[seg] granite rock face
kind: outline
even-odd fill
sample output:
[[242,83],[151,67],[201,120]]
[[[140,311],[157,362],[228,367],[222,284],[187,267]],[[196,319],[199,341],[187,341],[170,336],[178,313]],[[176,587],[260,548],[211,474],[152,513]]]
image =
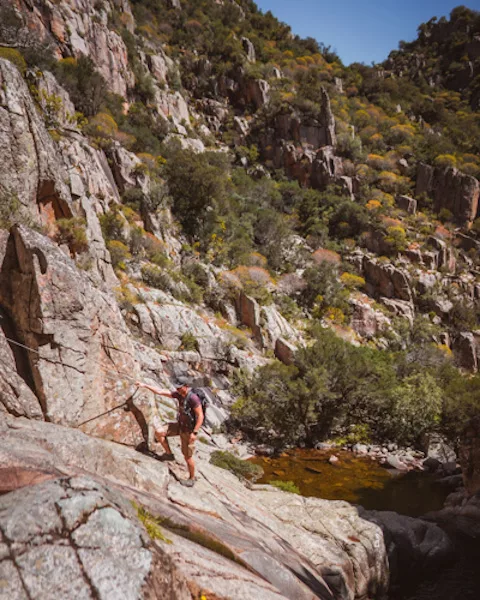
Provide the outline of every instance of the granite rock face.
[[355,298],[350,298],[350,303],[353,308],[353,312],[351,326],[355,332],[364,338],[368,339],[379,335],[388,330],[391,323],[389,319],[380,311],[374,309],[368,296],[359,293]]
[[[120,579],[132,598],[197,598],[196,593],[202,589],[207,597],[240,599],[250,597],[272,600],[283,598],[312,600],[316,598],[351,600],[384,596],[388,585],[388,567],[382,533],[377,526],[359,517],[355,508],[343,502],[331,502],[288,494],[265,485],[249,491],[233,474],[208,464],[209,455],[216,447],[198,443],[198,481],[193,489],[183,487],[176,479],[183,476],[183,462],[167,465],[119,444],[92,438],[79,431],[52,424],[8,416],[0,421],[0,461],[3,469],[35,474],[36,480],[63,475],[67,478],[45,481],[33,487],[26,485],[25,477],[0,499],[0,527],[3,533],[0,548],[6,552],[9,560],[1,562],[1,568],[11,568],[13,539],[20,545],[34,538],[39,543],[27,550],[33,553],[31,561],[26,558],[21,567],[30,574],[38,557],[35,553],[41,546],[45,556],[58,550],[61,561],[41,563],[48,575],[33,582],[46,598],[67,579],[79,586],[78,597],[89,597],[87,584],[77,577],[77,565],[84,562],[84,572],[99,585],[106,583],[99,597],[110,597],[103,590],[115,590]],[[165,540],[148,541],[125,498],[145,507],[152,516],[160,519],[157,526]],[[164,572],[165,585],[178,586],[171,594],[144,596],[143,582],[150,581]],[[129,578],[125,578],[126,562],[135,567]],[[71,552],[71,546],[77,546],[78,553]],[[183,586],[186,579],[189,595]],[[117,570],[111,570],[112,560]],[[48,535],[57,532],[65,535]]]
[[74,477],[49,481],[14,491],[0,498],[0,577],[2,592],[19,599],[41,598],[47,600],[56,600],[60,598],[124,598],[130,600],[145,598],[191,598],[186,581],[174,567],[172,559],[152,541],[136,517],[136,513],[129,502],[117,492],[86,477]]
[[454,342],[452,347],[456,354],[460,366],[463,368],[473,372],[477,372],[478,368],[477,345],[473,333],[467,332],[459,333]]
[[108,28],[108,13],[115,10],[122,14],[123,21],[129,29],[133,30],[134,20],[128,0],[124,0],[99,3],[92,0],[69,0],[58,3],[53,3],[46,0],[22,0],[22,13],[26,18],[29,29],[34,30],[41,38],[53,42],[60,57],[74,56],[78,58],[82,54],[90,57],[108,84],[110,91],[126,98],[129,89],[133,88],[135,79],[128,62],[127,48],[120,35]]
[[417,174],[416,195],[426,194],[432,197],[435,211],[439,212],[443,209],[449,210],[458,224],[462,226],[469,226],[478,217],[478,203],[480,192],[480,183],[473,177],[465,174],[454,168],[436,168],[420,163]]
[[196,339],[200,355],[204,359],[225,359],[228,346],[231,342],[230,335],[215,324],[214,319],[198,312],[191,307],[186,305],[163,292],[151,290],[143,293],[147,301],[143,304],[134,305],[134,309],[139,321],[139,327],[142,333],[161,344],[164,349],[174,351],[181,349],[183,336],[188,333]]
[[389,263],[383,264],[376,260],[365,257],[363,261],[363,269],[367,283],[367,290],[371,295],[397,299],[408,302],[412,302],[413,296],[408,275],[404,270],[400,269]]
[[20,73],[12,63],[0,58],[0,146],[4,149],[0,155],[0,193],[4,202],[14,195],[20,203],[21,209],[32,221],[47,226],[54,218],[71,217],[73,213],[70,193],[64,182],[67,178],[66,173],[59,161],[54,145],[36,108],[27,86]]
[[[130,399],[132,395],[131,379],[139,373],[131,340],[115,300],[110,294],[93,287],[87,275],[76,269],[74,262],[47,238],[22,226],[14,226],[0,274],[1,282],[0,303],[8,312],[15,326],[18,339],[31,349],[28,353],[28,373],[46,419],[73,427]],[[138,443],[141,438],[140,428],[132,414],[119,411],[106,418],[100,418],[87,425],[87,430],[97,435],[120,440],[124,443]]]
[[[100,228],[98,215],[106,211],[111,203],[119,201],[119,196],[105,156],[102,152],[91,147],[85,138],[73,130],[66,130],[58,145],[54,143],[22,77],[12,63],[0,59],[0,142],[4,150],[0,157],[0,193],[2,201],[9,201],[13,198],[18,198],[21,221],[40,226],[53,238],[57,232],[56,220],[77,217],[85,218],[88,248],[86,252],[91,263],[91,274],[111,285],[116,285],[116,280]],[[55,81],[49,73],[45,73],[38,85],[48,93],[53,93],[62,98],[62,112],[57,117],[60,122],[65,119],[72,108],[68,95]]]
[[410,214],[416,214],[417,208],[417,201],[410,197],[404,195],[400,195],[396,197],[396,203],[398,207]]

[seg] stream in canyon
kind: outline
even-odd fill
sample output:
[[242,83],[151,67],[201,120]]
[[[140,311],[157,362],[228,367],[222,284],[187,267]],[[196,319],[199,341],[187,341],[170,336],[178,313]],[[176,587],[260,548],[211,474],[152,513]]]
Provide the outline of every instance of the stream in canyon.
[[[276,458],[256,457],[250,460],[264,469],[264,475],[256,483],[271,483],[281,481],[292,481],[303,496],[311,496],[331,500],[342,500],[359,505],[368,510],[391,511],[412,517],[420,517],[429,512],[440,510],[451,490],[440,484],[434,475],[424,472],[413,471],[401,474],[387,469],[369,457],[356,456],[350,452],[343,451],[298,449],[287,452]],[[455,551],[450,562],[445,567],[429,573],[424,572],[420,578],[410,578],[391,590],[390,600],[480,600],[480,548],[478,541],[454,536]],[[334,452],[339,461],[333,464],[328,461]]]
[[291,481],[297,486],[303,496],[311,496],[331,500],[343,500],[363,506],[366,510],[389,510],[405,515],[416,517],[442,508],[449,490],[439,484],[435,476],[424,472],[395,473],[383,467],[369,457],[356,456],[346,451],[335,451],[338,462],[331,464],[328,459],[332,456],[332,451],[298,449],[282,454],[279,458],[256,457],[250,460],[264,469],[264,476],[256,483],[269,483],[277,481]]

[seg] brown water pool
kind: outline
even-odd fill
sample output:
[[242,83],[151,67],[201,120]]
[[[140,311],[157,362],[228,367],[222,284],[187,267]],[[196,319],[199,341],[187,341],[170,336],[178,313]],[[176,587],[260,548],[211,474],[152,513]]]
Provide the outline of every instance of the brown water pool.
[[[293,481],[303,496],[317,497],[332,500],[344,500],[354,504],[358,504],[369,510],[391,510],[408,516],[420,516],[428,512],[441,509],[449,492],[435,481],[435,476],[422,472],[412,472],[405,474],[394,474],[367,457],[357,457],[348,451],[299,450],[289,451],[276,458],[255,457],[250,460],[264,469],[264,476],[256,483],[270,483],[276,481]],[[333,453],[340,459],[335,465],[328,462]]]

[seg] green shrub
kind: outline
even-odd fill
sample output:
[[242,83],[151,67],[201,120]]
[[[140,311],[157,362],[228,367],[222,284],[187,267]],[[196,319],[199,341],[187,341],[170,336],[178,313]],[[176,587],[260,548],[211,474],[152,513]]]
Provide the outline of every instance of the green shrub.
[[142,204],[144,198],[144,194],[140,188],[135,187],[133,188],[127,188],[122,195],[122,200],[124,204],[125,204],[134,210],[138,212],[141,210]]
[[112,240],[107,243],[107,248],[110,253],[113,268],[116,269],[124,270],[126,266],[124,262],[132,257],[127,246],[123,242],[116,240]]
[[0,47],[0,59],[5,59],[9,61],[15,65],[18,69],[23,76],[27,69],[27,64],[21,52],[13,48],[4,48]]
[[77,217],[78,218],[62,219],[57,220],[56,225],[58,229],[56,236],[56,242],[59,244],[67,244],[71,251],[75,254],[85,252],[88,248],[88,242],[86,234],[86,223],[84,219]]
[[125,220],[120,213],[118,207],[114,207],[108,212],[100,216],[99,219],[104,239],[108,242],[114,240],[125,243],[125,237],[124,232],[125,224]]
[[241,380],[236,391],[241,398],[232,408],[233,423],[255,438],[278,448],[301,443],[311,446],[335,432],[356,425],[351,431],[357,438],[371,437],[380,441],[395,440],[404,444],[415,444],[422,432],[434,430],[438,425],[441,415],[441,383],[440,378],[445,361],[437,352],[435,356],[427,356],[431,343],[409,350],[407,362],[401,355],[395,355],[365,347],[355,347],[339,338],[331,331],[316,327],[312,332],[314,343],[297,351],[294,364],[289,366],[276,362],[261,367],[251,381]]
[[247,461],[242,460],[227,451],[214,451],[210,458],[210,463],[220,468],[230,471],[240,479],[247,479],[255,481],[263,476],[263,470],[260,466]]
[[95,115],[99,110],[106,98],[107,92],[107,85],[102,75],[97,71],[93,62],[89,57],[82,55],[77,59],[73,58],[61,59],[56,65],[55,74],[58,79],[60,84],[68,91],[71,99],[77,109],[87,117]]
[[300,494],[300,491],[298,487],[294,482],[290,481],[283,481],[279,480],[281,481],[273,481],[267,482],[272,486],[276,487],[285,492],[296,494]]
[[165,270],[154,265],[146,265],[142,266],[141,271],[142,278],[145,283],[150,286],[162,290],[166,291],[170,291],[171,285],[171,279],[169,275]]
[[170,194],[173,199],[173,210],[183,227],[186,234],[195,239],[204,240],[206,236],[212,229],[219,206],[225,197],[227,188],[228,162],[227,157],[208,152],[200,154],[185,150],[180,150],[170,157],[166,165],[166,176]]
[[351,273],[345,272],[340,277],[341,281],[345,287],[352,290],[362,288],[365,286],[365,279],[362,277]]
[[197,338],[193,334],[189,332],[185,332],[181,337],[181,342],[180,349],[186,351],[192,351],[199,352],[199,347]]

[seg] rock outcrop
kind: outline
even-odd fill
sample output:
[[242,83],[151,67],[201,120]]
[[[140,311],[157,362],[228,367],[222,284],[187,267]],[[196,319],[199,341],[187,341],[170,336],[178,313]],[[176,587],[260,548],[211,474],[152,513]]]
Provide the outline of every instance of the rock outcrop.
[[425,194],[433,199],[434,209],[438,212],[445,209],[451,212],[456,223],[462,226],[469,226],[478,217],[478,204],[480,192],[480,184],[474,177],[467,175],[452,167],[447,168],[433,167],[420,163],[417,174],[416,192],[417,196]]
[[[55,422],[75,426],[130,399],[133,392],[132,379],[138,372],[131,340],[115,300],[110,294],[93,287],[87,275],[76,269],[74,262],[47,238],[22,226],[15,226],[11,233],[1,271],[0,303],[8,312],[15,326],[19,341],[33,350],[28,351],[28,366],[35,393],[39,400],[45,419]],[[94,434],[132,444],[138,443],[142,438],[139,426],[132,413],[118,412],[105,419],[98,419],[88,425],[86,429]]]
[[[112,589],[111,561],[117,562],[117,581],[122,580],[125,562],[122,553],[128,550],[130,567],[134,556],[139,558],[135,572],[126,583],[130,598],[141,598],[142,584],[163,571],[165,586],[176,584],[175,598],[195,598],[195,590],[203,590],[206,596],[239,599],[252,596],[273,600],[283,598],[310,600],[314,597],[345,600],[384,596],[388,585],[388,567],[381,529],[359,517],[355,508],[343,502],[331,502],[284,493],[264,485],[250,491],[231,474],[207,463],[212,447],[199,443],[199,480],[193,490],[182,487],[177,481],[179,466],[174,463],[170,471],[166,465],[126,447],[90,437],[78,431],[51,424],[8,417],[0,422],[0,461],[3,468],[47,478],[62,474],[68,478],[40,483],[33,488],[25,487],[1,497],[0,528],[7,539],[23,544],[35,537],[41,545],[28,547],[35,557],[39,547],[52,554],[57,547],[62,556],[70,552],[72,538],[79,548],[69,561],[42,564],[51,577],[36,580],[37,590],[43,590],[42,598],[50,599],[50,590],[60,585],[58,576],[67,572],[75,583],[78,565],[85,561],[85,571],[96,581],[103,580]],[[160,533],[155,541],[148,540],[124,497],[148,509],[151,531]],[[8,561],[19,560],[27,574],[33,567],[10,552]],[[44,536],[53,530],[66,533],[66,541],[62,545],[58,536]],[[191,595],[182,595],[183,580],[187,581]],[[8,518],[14,510],[21,518]],[[147,596],[154,598],[170,597],[164,594]],[[2,561],[0,569],[7,568],[7,561]]]
[[[57,145],[53,141],[34,103],[27,86],[16,68],[10,62],[0,59],[0,142],[7,151],[0,156],[0,193],[2,202],[14,202],[17,198],[20,206],[16,209],[12,203],[12,215],[21,221],[40,226],[54,238],[57,231],[56,220],[81,216],[86,221],[87,253],[92,264],[92,270],[98,278],[113,286],[116,281],[99,224],[98,215],[106,211],[110,203],[119,201],[119,196],[105,156],[102,152],[91,147],[79,133],[69,130]],[[48,75],[43,75],[47,84],[65,99],[65,106],[69,106],[68,96],[59,86],[55,86]]]
[[178,572],[169,556],[149,538],[148,533],[138,520],[132,505],[116,491],[84,476],[45,482],[9,493],[0,499],[0,530],[2,537],[0,544],[2,593],[21,600],[36,597],[51,600],[70,597],[81,598],[110,598],[116,596],[131,600],[143,598],[191,598],[186,578]]
[[73,216],[70,192],[64,182],[68,176],[59,161],[55,147],[36,108],[27,86],[16,67],[9,61],[0,58],[0,146],[6,150],[0,154],[0,191],[3,203],[16,196],[23,210],[34,222],[47,226],[56,218]]
[[365,295],[359,294],[349,300],[353,309],[353,313],[351,323],[351,327],[357,334],[363,338],[369,339],[378,336],[387,331],[391,324],[389,318],[379,310],[375,310],[370,299]]
[[416,519],[391,512],[367,511],[362,509],[358,512],[362,517],[380,526],[384,533],[386,546],[388,550],[388,557],[392,586],[399,586],[403,583],[401,579],[407,572],[412,581],[419,579],[428,572],[433,572],[444,567],[452,557],[454,553],[453,545],[447,534],[437,525],[421,519]]
[[417,210],[417,201],[410,197],[404,195],[400,195],[396,197],[396,203],[398,207],[405,211],[409,214],[415,214]]
[[404,270],[397,268],[389,262],[385,264],[375,259],[365,257],[363,261],[363,269],[367,283],[367,290],[373,297],[383,296],[387,298],[394,298],[408,302],[412,302],[413,297],[408,274]]
[[124,23],[133,30],[134,21],[129,2],[127,1],[99,3],[92,0],[81,2],[70,0],[59,3],[52,3],[45,0],[22,0],[22,13],[27,19],[28,28],[41,38],[54,43],[60,56],[64,57],[85,55],[90,57],[107,82],[110,90],[121,96],[126,97],[129,90],[133,88],[135,79],[129,65],[127,49],[120,35],[108,27],[108,13],[114,10],[121,11]]

